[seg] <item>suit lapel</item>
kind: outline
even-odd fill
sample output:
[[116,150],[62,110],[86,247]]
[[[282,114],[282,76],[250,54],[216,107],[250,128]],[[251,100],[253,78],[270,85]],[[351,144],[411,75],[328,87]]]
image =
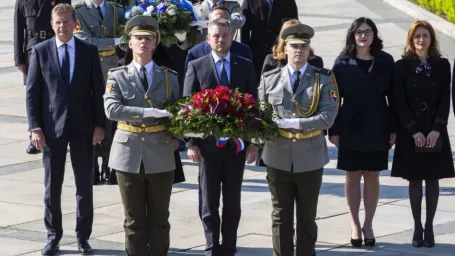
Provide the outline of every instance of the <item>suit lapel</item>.
[[281,83],[286,91],[291,95],[293,95],[293,91],[292,88],[289,74],[287,66],[286,65],[283,69],[282,67],[281,76]]
[[114,23],[110,21],[113,17],[113,15],[114,11],[113,8],[116,8],[113,5],[106,1],[105,2],[105,15],[103,21],[104,24]]
[[271,12],[271,8],[270,8],[267,0],[261,0],[262,2],[262,10],[264,14],[264,17],[268,17],[269,16]]
[[306,69],[303,75],[299,85],[295,94],[296,96],[300,94],[301,93],[312,84],[313,80],[311,74],[311,72],[312,74],[314,67],[308,64]]
[[215,86],[221,85],[220,84],[220,83],[218,75],[216,68],[215,62],[213,57],[210,52],[206,57],[208,58],[208,61],[211,67],[211,72],[213,77],[214,75],[216,84]]
[[[241,78],[239,74],[242,74],[242,70],[241,70],[237,61],[237,58],[233,55],[231,53],[230,64],[230,76],[229,81],[230,81],[229,85],[230,89],[234,89],[240,86],[240,84],[238,80],[238,78]],[[233,74],[237,74],[238,75],[233,75]]]
[[60,62],[58,56],[57,48],[56,45],[56,41],[55,37],[48,41],[50,54],[51,58],[50,58],[55,71],[62,82],[63,82],[63,78],[61,73]]
[[146,93],[142,85],[142,83],[139,77],[139,75],[133,63],[130,63],[128,66],[128,78],[131,84],[144,94]]
[[84,63],[79,59],[83,58],[84,54],[79,57],[77,56],[78,52],[83,52],[80,47],[82,46],[76,37],[74,37],[75,41],[75,50],[74,48],[75,54],[74,67],[73,74],[71,78],[70,84],[72,85],[74,83],[72,82],[76,80],[76,74],[78,74],[81,67],[80,68],[81,63]]
[[165,81],[164,75],[165,76],[163,69],[154,63],[152,73],[152,82],[146,94],[149,98],[153,95],[155,94],[156,90],[158,90],[162,85],[163,81]]

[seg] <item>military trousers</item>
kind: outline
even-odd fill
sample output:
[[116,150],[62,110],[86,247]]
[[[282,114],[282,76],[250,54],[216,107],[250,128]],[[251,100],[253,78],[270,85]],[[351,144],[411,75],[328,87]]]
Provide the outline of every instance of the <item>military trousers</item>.
[[170,243],[169,207],[173,181],[174,171],[152,174],[145,174],[144,165],[141,163],[140,174],[118,171],[116,172],[125,214],[124,228],[125,232],[125,248],[128,256],[167,256]]
[[294,256],[293,230],[294,220],[294,202],[296,205],[296,212],[297,220],[296,231],[297,236],[296,253],[297,256],[309,256],[316,255],[315,248],[318,228],[315,220],[316,218],[318,199],[322,181],[323,169],[306,172],[297,173],[280,170],[271,167],[267,167],[267,176],[268,184],[272,197],[273,212],[272,213],[272,237],[275,256]]

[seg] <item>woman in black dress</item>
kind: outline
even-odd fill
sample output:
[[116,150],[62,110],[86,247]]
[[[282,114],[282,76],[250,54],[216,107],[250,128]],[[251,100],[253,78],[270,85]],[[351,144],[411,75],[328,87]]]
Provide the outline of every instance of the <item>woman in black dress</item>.
[[[343,50],[336,60],[333,69],[338,84],[340,99],[342,103],[333,127],[329,131],[329,141],[339,148],[337,168],[346,171],[345,192],[351,219],[351,242],[353,246],[358,247],[362,245],[362,232],[366,246],[375,246],[375,238],[372,225],[379,198],[379,177],[380,171],[388,169],[388,152],[395,140],[394,125],[395,116],[391,102],[393,87],[393,71],[394,61],[392,56],[382,50],[383,46],[382,41],[378,36],[378,29],[371,19],[362,17],[355,20],[347,31],[346,44]],[[364,182],[364,200],[365,218],[362,228],[359,219],[359,211],[361,200],[361,180],[363,176]]]
[[[451,73],[449,60],[441,57],[435,33],[431,25],[424,21],[415,21],[409,30],[406,47],[401,60],[397,61],[395,68],[395,92],[396,106],[400,122],[391,175],[409,180],[409,194],[414,224],[414,232],[412,244],[416,247],[433,247],[435,243],[433,229],[433,221],[436,211],[439,195],[439,179],[454,177],[454,168],[451,147],[447,127],[450,108],[450,89]],[[422,185],[425,179],[426,212],[426,220],[424,229],[421,222]]]
[[[298,24],[302,23],[296,19],[291,19],[283,23],[275,44],[272,50],[273,53],[266,56],[262,69],[261,75],[266,72],[274,69],[283,67],[287,64],[287,60],[284,48],[286,43],[281,38],[281,31],[288,27],[292,25]],[[310,54],[308,58],[308,63],[313,66],[323,68],[323,60],[321,57],[314,55],[314,50],[310,48]]]

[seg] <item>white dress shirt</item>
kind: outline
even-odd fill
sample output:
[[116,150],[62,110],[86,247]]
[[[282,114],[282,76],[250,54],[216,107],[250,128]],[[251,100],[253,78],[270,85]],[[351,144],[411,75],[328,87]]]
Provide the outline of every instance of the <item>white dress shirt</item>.
[[[106,12],[105,1],[104,1],[99,5],[101,9],[101,13],[102,13],[104,17]],[[98,6],[93,0],[91,1],[95,8],[99,7]]]
[[[220,57],[213,51],[212,50],[212,55],[214,60],[216,69],[218,76],[218,77],[221,81],[221,76],[222,64],[221,57]],[[230,52],[228,52],[228,53],[224,58],[226,61],[224,67],[225,67],[228,78],[229,83],[230,81]]]
[[[297,76],[295,72],[297,70],[293,69],[290,65],[288,65],[288,69],[291,83],[291,87],[295,86],[294,85],[295,79],[296,81]],[[303,76],[308,64],[307,62],[299,71],[301,72],[300,75],[300,81],[302,81]]]
[[[67,44],[67,49],[69,54],[70,62],[70,83],[72,80],[75,63],[75,37],[73,36],[69,42]],[[56,44],[60,66],[61,68],[62,66],[63,57],[65,54],[65,48],[64,43],[60,41],[57,37],[55,37],[56,41]]]
[[[149,88],[152,82],[152,74],[154,62],[152,61],[143,66],[146,68],[146,75],[148,83],[148,88]],[[141,68],[142,66],[133,60],[132,62],[135,67],[136,68],[140,78],[141,76],[142,78],[142,73]]]

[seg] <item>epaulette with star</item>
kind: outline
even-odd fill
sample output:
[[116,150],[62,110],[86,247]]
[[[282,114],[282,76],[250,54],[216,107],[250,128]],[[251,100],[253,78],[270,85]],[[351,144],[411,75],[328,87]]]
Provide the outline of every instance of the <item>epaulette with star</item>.
[[126,67],[128,66],[124,65],[122,66],[121,66],[109,69],[110,72],[116,71],[124,69],[128,68]]
[[271,70],[263,73],[263,76],[266,77],[272,74],[279,73],[281,69],[282,68],[277,68],[272,70]]
[[178,75],[178,72],[174,70],[170,69],[166,67],[162,67],[162,68],[175,75]]
[[114,6],[124,9],[124,5],[123,7],[121,4],[113,2],[108,2]]
[[328,69],[322,68],[315,68],[315,70],[318,74],[319,73],[330,76],[332,73],[332,71]]

